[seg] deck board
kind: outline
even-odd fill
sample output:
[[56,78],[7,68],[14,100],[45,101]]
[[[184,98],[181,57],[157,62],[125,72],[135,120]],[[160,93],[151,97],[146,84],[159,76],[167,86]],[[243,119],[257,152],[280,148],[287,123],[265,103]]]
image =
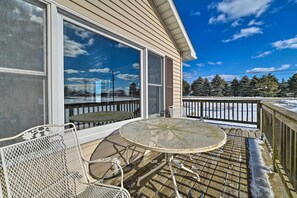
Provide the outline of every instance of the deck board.
[[[248,154],[247,139],[252,138],[260,137],[260,133],[239,128],[223,128],[227,135],[227,142],[222,148],[209,152],[191,155],[191,159],[189,155],[176,155],[176,159],[180,160],[185,166],[189,167],[193,166],[200,176],[201,181],[199,182],[189,173],[179,169],[176,169],[176,178],[179,191],[182,196],[187,197],[190,191],[192,197],[199,197],[203,192],[205,197],[251,197],[249,186]],[[156,160],[160,164],[164,155],[154,152],[150,152],[133,168],[126,172],[124,184],[133,197],[169,197],[174,197],[173,183],[171,177],[168,164],[161,169],[142,182],[140,187],[136,186],[137,178],[151,169],[157,164],[149,161]],[[107,183],[116,184],[120,181],[118,177],[104,181]],[[121,141],[114,141],[118,143]],[[97,149],[95,152],[99,152]]]

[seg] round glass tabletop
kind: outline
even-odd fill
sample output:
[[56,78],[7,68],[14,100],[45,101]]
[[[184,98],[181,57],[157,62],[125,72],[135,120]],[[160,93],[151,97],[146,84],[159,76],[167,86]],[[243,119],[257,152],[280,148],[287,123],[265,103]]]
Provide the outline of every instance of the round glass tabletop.
[[115,121],[119,121],[128,119],[133,118],[133,114],[132,112],[120,111],[106,111],[104,112],[96,112],[81,114],[75,115],[70,117],[70,121],[75,122],[102,122]]
[[211,125],[195,120],[186,119],[168,118],[156,118],[152,119],[147,119],[133,122],[126,124],[120,128],[120,135],[125,139],[135,145],[154,151],[165,153],[196,153],[209,151],[222,147],[226,142],[226,135],[224,131],[219,128],[215,126]]

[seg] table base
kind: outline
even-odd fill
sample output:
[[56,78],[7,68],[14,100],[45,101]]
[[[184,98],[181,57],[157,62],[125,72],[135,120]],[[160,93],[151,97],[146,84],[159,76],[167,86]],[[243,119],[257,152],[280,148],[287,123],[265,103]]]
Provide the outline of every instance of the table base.
[[174,186],[174,190],[177,198],[181,198],[181,195],[179,194],[176,181],[173,168],[173,165],[190,173],[196,175],[195,180],[196,178],[199,182],[200,180],[199,174],[186,167],[181,163],[177,160],[174,159],[174,155],[165,153],[165,161],[144,175],[138,178],[137,185],[139,187],[141,181],[150,175],[154,173],[165,166],[167,163],[169,166],[170,170]]

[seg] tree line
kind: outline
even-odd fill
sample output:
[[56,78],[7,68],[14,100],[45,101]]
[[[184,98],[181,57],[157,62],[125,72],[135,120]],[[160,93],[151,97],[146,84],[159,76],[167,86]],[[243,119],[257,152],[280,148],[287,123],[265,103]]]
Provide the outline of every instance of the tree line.
[[268,75],[264,75],[261,77],[254,76],[250,79],[248,76],[244,76],[240,79],[234,78],[231,82],[227,82],[218,75],[215,75],[213,79],[210,82],[207,78],[203,78],[200,76],[190,84],[185,80],[183,80],[183,95],[185,96],[189,95],[194,96],[226,96],[257,97],[257,96],[264,97],[278,97],[297,96],[297,73],[293,74],[286,82],[283,78],[280,83],[278,80],[273,74],[269,73]]

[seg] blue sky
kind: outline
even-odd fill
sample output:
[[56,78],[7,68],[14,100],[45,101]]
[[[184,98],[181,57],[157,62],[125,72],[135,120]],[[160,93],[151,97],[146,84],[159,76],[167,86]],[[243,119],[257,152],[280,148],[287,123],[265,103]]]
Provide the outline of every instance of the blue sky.
[[213,75],[218,74],[226,80],[230,81],[235,77],[240,78],[244,75],[251,77],[255,75],[261,76],[270,72],[277,76],[280,82],[282,78],[287,79],[297,71],[297,0],[222,0],[218,1],[208,0],[174,0],[182,20],[198,56],[197,60],[186,62],[183,67],[183,77],[190,83],[199,76],[206,77],[211,79]]

